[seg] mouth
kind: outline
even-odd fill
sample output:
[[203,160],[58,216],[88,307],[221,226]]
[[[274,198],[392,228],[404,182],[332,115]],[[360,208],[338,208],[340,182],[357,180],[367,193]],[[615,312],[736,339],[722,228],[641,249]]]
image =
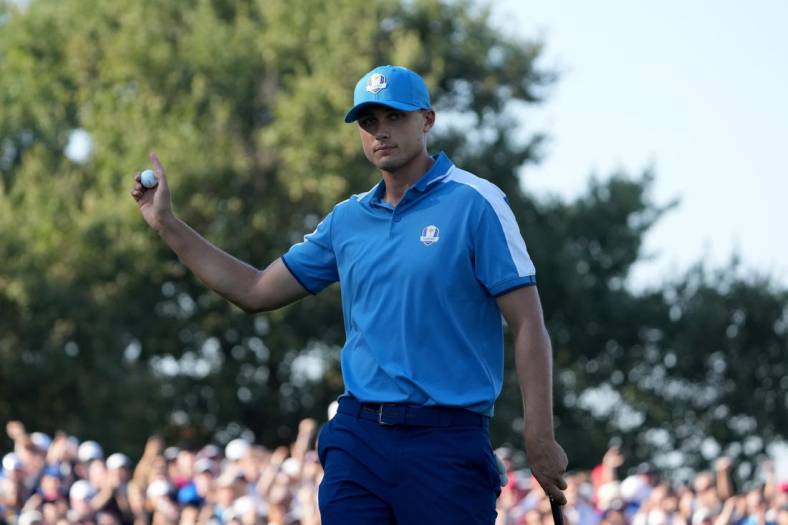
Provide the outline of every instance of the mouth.
[[396,148],[396,146],[390,145],[381,145],[374,147],[373,152],[384,152],[392,150]]

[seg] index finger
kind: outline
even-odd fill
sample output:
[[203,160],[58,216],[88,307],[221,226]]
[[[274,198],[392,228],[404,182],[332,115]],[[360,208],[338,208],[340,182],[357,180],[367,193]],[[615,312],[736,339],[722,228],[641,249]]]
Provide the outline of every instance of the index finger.
[[558,476],[555,480],[555,485],[562,491],[567,489],[567,485],[566,480],[562,477],[564,476]]
[[546,476],[534,475],[542,488],[550,499],[556,502],[557,504],[562,505],[566,504],[566,498],[562,491],[561,484],[566,488],[566,484],[562,477],[554,480]]
[[534,475],[540,483],[545,482],[550,484],[556,487],[561,490],[565,490],[567,487],[567,483],[563,476],[563,471],[559,472],[552,472],[534,471],[533,473]]
[[164,169],[158,157],[155,152],[151,152],[149,157],[153,165],[155,171],[157,175],[164,175]]

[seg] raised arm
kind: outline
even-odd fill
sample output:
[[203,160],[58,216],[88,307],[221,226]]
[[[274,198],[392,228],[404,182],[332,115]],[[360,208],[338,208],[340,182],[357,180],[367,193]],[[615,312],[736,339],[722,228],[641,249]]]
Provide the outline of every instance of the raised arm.
[[567,487],[563,477],[568,461],[565,453],[555,439],[553,423],[552,382],[552,352],[536,286],[520,287],[497,298],[497,302],[513,334],[516,368],[524,405],[525,428],[524,434],[528,463],[534,476],[548,495],[559,504],[566,504],[566,499],[562,491]]
[[264,311],[279,308],[306,296],[308,292],[296,280],[279,258],[263,270],[259,270],[216,247],[177,217],[172,209],[171,196],[164,168],[155,154],[150,155],[158,183],[154,188],[146,188],[141,183],[139,173],[135,178],[135,184],[131,194],[138,204],[144,219],[162,238],[181,260],[204,284],[244,310],[250,312]]

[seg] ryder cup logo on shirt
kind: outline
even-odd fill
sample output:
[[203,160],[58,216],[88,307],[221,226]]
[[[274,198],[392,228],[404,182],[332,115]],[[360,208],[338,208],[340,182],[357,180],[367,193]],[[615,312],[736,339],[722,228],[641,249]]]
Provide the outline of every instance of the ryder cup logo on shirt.
[[439,239],[439,227],[431,225],[424,228],[421,235],[420,240],[424,245],[428,246],[438,241]]
[[386,79],[384,75],[379,73],[375,73],[369,78],[366,86],[366,90],[371,93],[376,94],[387,87]]

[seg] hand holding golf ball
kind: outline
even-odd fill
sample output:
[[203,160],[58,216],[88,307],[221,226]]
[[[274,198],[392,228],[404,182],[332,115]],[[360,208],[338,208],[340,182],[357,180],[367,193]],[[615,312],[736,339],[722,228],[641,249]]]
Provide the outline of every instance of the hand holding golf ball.
[[150,159],[153,169],[146,169],[136,174],[134,178],[135,183],[130,194],[137,203],[145,221],[156,230],[160,230],[166,222],[173,217],[171,199],[164,168],[155,153],[150,153]]
[[150,169],[146,169],[141,173],[140,177],[140,181],[142,185],[146,188],[151,188],[155,187],[158,183],[155,173]]

